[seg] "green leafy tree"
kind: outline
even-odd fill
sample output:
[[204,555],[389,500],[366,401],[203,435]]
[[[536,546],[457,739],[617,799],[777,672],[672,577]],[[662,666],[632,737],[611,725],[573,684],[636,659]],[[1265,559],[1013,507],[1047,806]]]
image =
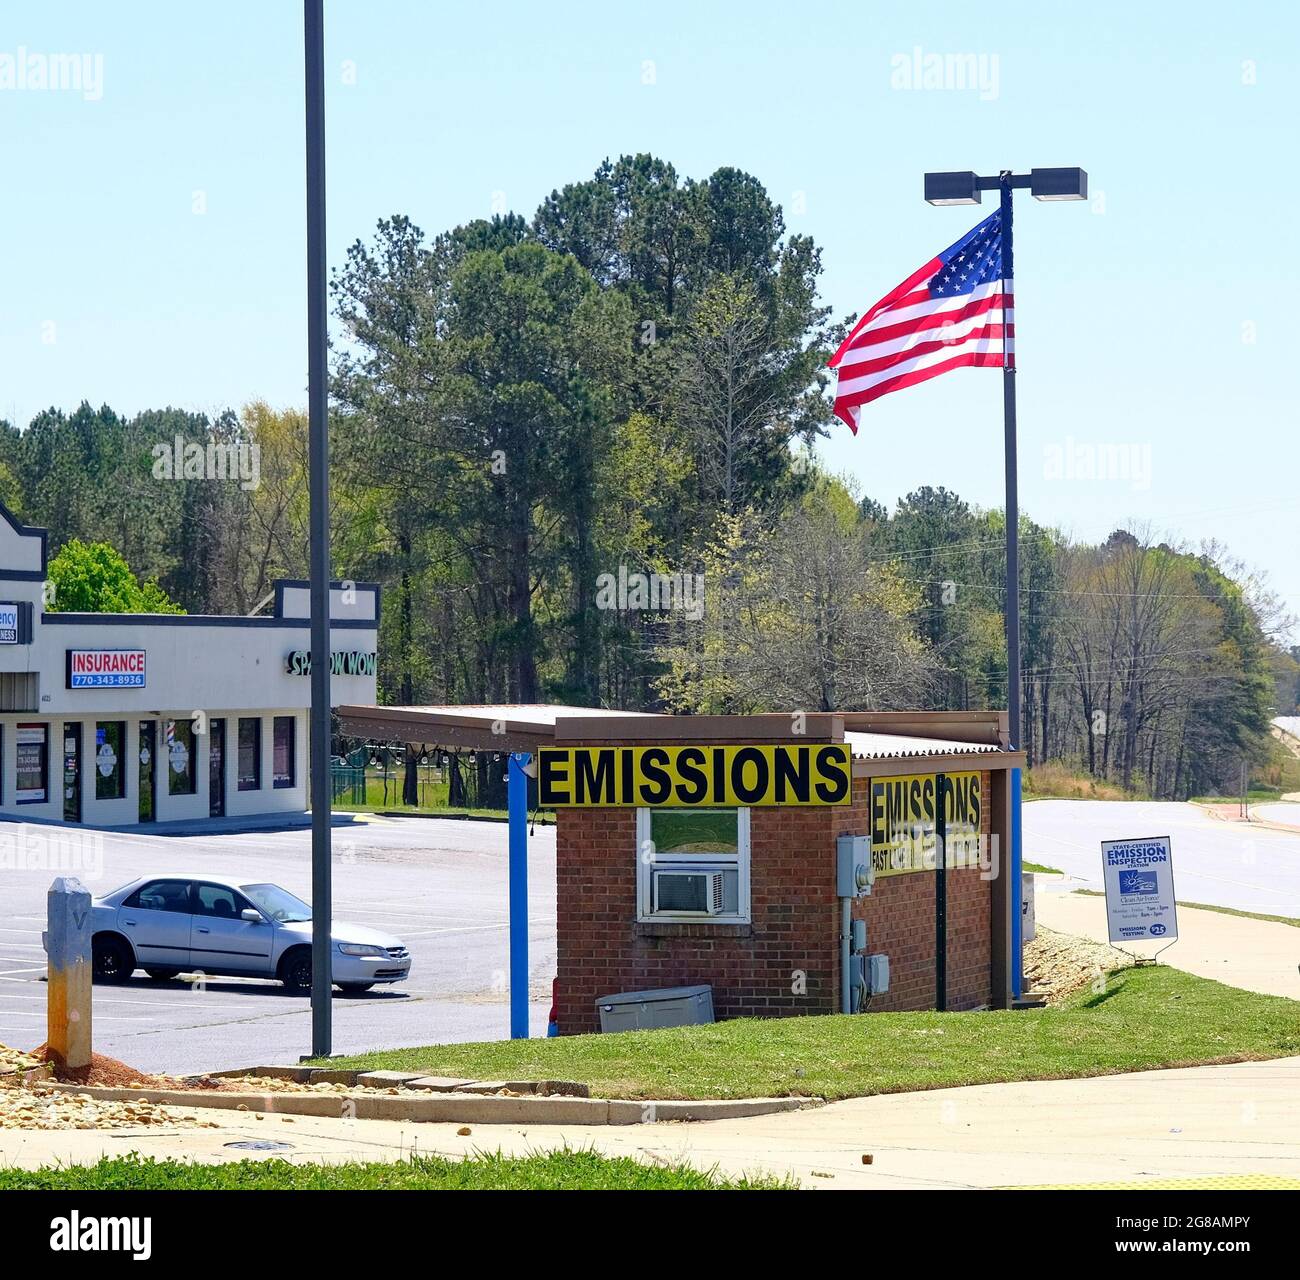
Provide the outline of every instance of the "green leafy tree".
[[155,581],[139,581],[119,552],[107,543],[84,543],[75,538],[67,541],[48,565],[48,580],[52,588],[49,612],[147,613],[182,614],[184,610],[168,598]]

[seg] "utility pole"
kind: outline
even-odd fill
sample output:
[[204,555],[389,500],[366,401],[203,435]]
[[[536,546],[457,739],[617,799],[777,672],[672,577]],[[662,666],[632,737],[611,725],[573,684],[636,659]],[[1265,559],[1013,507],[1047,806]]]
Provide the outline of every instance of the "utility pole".
[[332,1043],[332,1014],[331,931],[332,915],[330,755],[330,697],[331,693],[329,506],[327,403],[326,183],[325,174],[323,0],[304,0],[308,329],[309,464],[311,695],[309,745],[312,830],[312,1057],[329,1056]]

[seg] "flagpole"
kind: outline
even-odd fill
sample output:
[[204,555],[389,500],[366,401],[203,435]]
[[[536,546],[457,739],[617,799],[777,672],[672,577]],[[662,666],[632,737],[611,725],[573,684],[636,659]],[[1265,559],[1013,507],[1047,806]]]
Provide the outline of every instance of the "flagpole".
[[[1021,675],[1018,549],[1018,497],[1015,356],[1007,318],[1006,297],[1014,297],[1012,172],[1005,170],[999,174],[1002,250],[1003,316],[1003,372],[1006,542],[1005,625],[1007,660],[1007,697],[1009,748],[1018,751],[1021,744]],[[1011,798],[1010,867],[1012,898],[1011,992],[1013,999],[1020,999],[1023,985],[1021,793],[1022,787],[1021,771],[1017,767],[1011,771]]]

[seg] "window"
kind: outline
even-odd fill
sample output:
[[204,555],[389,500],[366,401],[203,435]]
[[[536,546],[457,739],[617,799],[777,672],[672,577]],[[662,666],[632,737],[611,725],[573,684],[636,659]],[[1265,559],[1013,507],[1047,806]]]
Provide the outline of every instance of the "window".
[[311,910],[308,905],[285,890],[273,884],[253,884],[241,886],[256,906],[265,915],[279,923],[290,923],[305,922],[311,920]]
[[273,720],[273,787],[277,789],[290,788],[295,785],[295,732],[296,722],[294,716],[276,716]]
[[250,909],[252,904],[240,894],[228,887],[207,883],[198,883],[195,887],[193,910],[195,915],[232,919],[238,919],[243,910]]
[[748,922],[750,915],[749,890],[749,845],[750,815],[748,809],[643,808],[638,810],[638,919],[729,923]]
[[195,745],[192,721],[168,721],[164,724],[164,738],[166,749],[168,784],[168,795],[193,795],[196,790]]
[[17,728],[16,793],[16,803],[21,804],[44,803],[48,797],[48,726],[41,724],[19,724]]
[[191,914],[189,881],[160,880],[146,884],[129,896],[123,903],[123,907],[145,910],[153,910],[181,914]]
[[125,722],[114,721],[97,723],[94,764],[95,776],[95,793],[97,799],[122,799],[125,795]]
[[238,790],[242,791],[261,790],[261,722],[259,718],[240,718],[238,722]]

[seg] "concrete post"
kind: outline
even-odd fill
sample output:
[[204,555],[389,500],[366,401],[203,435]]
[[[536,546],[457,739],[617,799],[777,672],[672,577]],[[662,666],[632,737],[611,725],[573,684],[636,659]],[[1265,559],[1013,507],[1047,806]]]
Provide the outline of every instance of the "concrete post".
[[52,1059],[59,1067],[73,1070],[90,1066],[92,1050],[92,988],[91,895],[76,877],[58,877],[53,882],[47,894],[47,947],[48,969],[47,1002],[47,1041]]

